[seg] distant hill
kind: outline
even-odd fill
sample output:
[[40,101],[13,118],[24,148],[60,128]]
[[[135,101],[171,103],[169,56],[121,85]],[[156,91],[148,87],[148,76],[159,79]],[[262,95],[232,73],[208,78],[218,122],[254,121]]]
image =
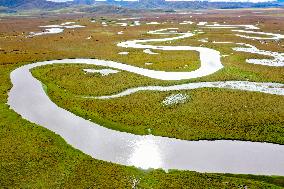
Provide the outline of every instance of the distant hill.
[[[110,5],[106,5],[102,4],[103,5],[89,6],[88,6],[80,8],[79,9],[80,12],[93,13],[94,13],[101,14],[99,13],[106,14],[129,14],[133,12],[133,10],[119,6]],[[134,12],[137,13],[137,10]]]
[[[261,8],[270,7],[278,7],[282,6],[280,2],[280,1],[284,1],[284,0],[280,0],[279,2],[267,2],[261,3],[239,2],[219,2],[197,1],[181,1],[171,2],[163,0],[139,0],[139,2],[127,2],[119,1],[109,0],[104,4],[108,4],[125,7],[133,9],[166,9],[168,10],[173,9],[171,10],[180,9],[209,9],[214,8],[223,9],[244,8],[256,8],[263,7]],[[82,4],[84,0],[80,0]],[[95,1],[94,4],[98,4]]]
[[[184,2],[186,1],[172,2],[167,2],[163,0],[142,0],[138,3],[134,4],[126,4],[126,3],[123,5],[128,7],[135,8],[147,8],[145,9],[152,8],[175,9],[204,9],[217,8],[221,9],[238,8],[263,7],[279,7],[278,3],[270,2],[261,3],[257,3],[241,2],[243,3],[237,2],[218,2],[198,1],[192,1]],[[117,2],[112,3],[117,5]]]
[[[200,9],[217,8],[221,9],[238,8],[265,7],[276,7],[283,6],[284,0],[280,0],[276,2],[257,3],[239,2],[216,2],[196,1],[184,2],[186,1],[178,2],[167,2],[164,0],[141,0],[138,2],[132,2],[109,0],[106,2],[98,2],[94,0],[75,0],[72,2],[68,2],[62,3],[43,0],[0,0],[0,6],[5,7],[12,9],[33,9],[37,8],[42,9],[55,9],[62,8],[70,6],[83,5],[105,5],[102,10],[106,9],[108,11],[112,9],[117,12],[113,6],[119,7],[123,7],[133,9],[164,9],[168,10],[183,9]],[[92,9],[95,11],[102,11],[95,8]],[[107,5],[111,5],[113,7],[107,7]],[[91,8],[87,10],[92,11]]]
[[52,2],[44,0],[0,0],[0,6],[17,9],[17,8],[22,9],[33,9],[37,8],[42,9],[53,9],[60,8],[64,7],[69,6],[74,3],[60,3]]

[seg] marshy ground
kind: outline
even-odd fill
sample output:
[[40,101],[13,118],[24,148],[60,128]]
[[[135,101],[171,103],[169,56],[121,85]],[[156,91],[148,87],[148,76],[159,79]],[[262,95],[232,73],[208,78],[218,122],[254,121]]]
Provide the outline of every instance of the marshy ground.
[[[153,85],[171,85],[190,82],[239,80],[244,81],[269,82],[284,83],[284,68],[249,64],[246,59],[255,58],[259,59],[272,57],[233,51],[234,44],[217,44],[212,41],[230,41],[238,43],[248,43],[264,50],[284,53],[284,40],[251,40],[239,37],[229,29],[211,29],[196,25],[201,22],[237,25],[246,24],[258,25],[260,31],[284,34],[284,11],[280,9],[268,9],[255,12],[255,10],[217,11],[208,11],[201,14],[167,14],[145,15],[140,19],[119,20],[112,15],[97,16],[93,15],[69,15],[38,17],[2,17],[0,28],[1,104],[1,154],[2,158],[0,173],[0,186],[29,187],[65,187],[126,188],[135,185],[142,188],[171,188],[183,187],[204,188],[208,187],[223,188],[247,187],[262,188],[283,186],[283,178],[216,174],[204,174],[187,171],[172,171],[166,174],[163,170],[143,171],[135,168],[122,166],[93,159],[66,144],[60,137],[47,130],[23,120],[6,105],[7,93],[11,86],[8,73],[21,65],[41,61],[68,58],[92,58],[116,61],[149,69],[168,71],[191,71],[197,69],[200,65],[198,53],[191,51],[168,51],[152,50],[159,55],[146,54],[142,49],[123,48],[115,45],[120,42],[137,39],[163,38],[168,36],[148,35],[147,31],[165,28],[178,28],[179,33],[202,29],[203,32],[193,37],[170,42],[156,43],[154,45],[183,45],[202,46],[218,50],[223,55],[229,55],[221,58],[224,69],[205,77],[182,81],[161,81],[123,71],[105,76],[95,73],[85,73],[83,69],[100,69],[104,67],[80,65],[51,65],[34,69],[33,73],[45,86],[48,94],[52,101],[75,114],[113,129],[138,134],[151,134],[188,140],[213,139],[227,139],[257,141],[284,144],[284,97],[261,93],[222,89],[198,89],[181,91],[187,98],[184,102],[166,106],[162,103],[166,98],[179,92],[141,92],[117,99],[99,100],[82,98],[82,96],[94,96],[109,95],[133,87]],[[62,24],[68,20],[87,27],[66,29],[63,33],[29,37],[30,32],[40,32],[44,30],[38,26]],[[131,26],[135,20],[140,20],[140,25]],[[179,24],[187,20],[194,22],[194,24]],[[121,26],[116,23],[128,23],[128,26]],[[126,51],[130,53],[126,55],[118,54]],[[146,24],[152,22],[159,22],[159,24]],[[206,38],[207,44],[201,41]],[[120,18],[128,18],[127,15]]]

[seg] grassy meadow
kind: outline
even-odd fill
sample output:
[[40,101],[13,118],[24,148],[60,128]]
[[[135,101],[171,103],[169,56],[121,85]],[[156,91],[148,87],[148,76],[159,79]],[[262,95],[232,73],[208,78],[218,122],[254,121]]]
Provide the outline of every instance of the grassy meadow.
[[[264,82],[284,82],[284,67],[273,67],[249,64],[244,61],[250,58],[268,58],[264,56],[233,51],[232,48],[239,45],[231,44],[215,44],[209,41],[228,41],[253,44],[259,48],[281,52],[283,41],[271,42],[266,46],[255,40],[244,39],[237,36],[229,29],[206,29],[200,26],[204,33],[198,34],[193,37],[169,42],[149,43],[159,45],[185,45],[204,46],[218,50],[224,55],[231,55],[221,58],[224,68],[216,73],[205,77],[195,79],[179,81],[161,81],[122,71],[116,74],[105,76],[98,74],[84,74],[83,68],[90,68],[100,69],[100,67],[81,65],[60,65],[44,66],[33,70],[33,74],[47,86],[49,95],[54,102],[69,111],[112,129],[144,135],[151,130],[151,134],[189,140],[211,140],[222,139],[245,140],[284,144],[284,131],[283,127],[284,121],[284,100],[283,96],[271,95],[253,92],[219,89],[199,89],[180,92],[190,96],[189,100],[185,103],[167,107],[161,103],[168,95],[179,93],[178,91],[168,92],[141,92],[117,99],[103,100],[87,99],[83,96],[97,96],[114,94],[132,87],[155,85],[169,85],[202,81],[225,81],[234,80]],[[115,49],[112,60],[150,69],[170,71],[188,71],[196,69],[199,65],[197,52],[185,51],[165,51],[153,50],[160,55],[150,55],[143,53],[143,49],[121,48],[112,43],[113,48],[118,48],[121,52],[128,51],[129,55],[118,55]],[[141,33],[147,25],[142,25],[137,39],[154,38],[177,36],[175,35],[154,35]],[[195,25],[181,25],[175,23],[167,22],[172,24],[168,27],[179,27],[181,33],[199,28]],[[112,24],[105,28],[109,28],[109,33],[112,28],[117,29],[116,25]],[[199,39],[209,39],[208,43],[201,43]],[[108,49],[103,56],[110,54]],[[145,65],[146,62],[152,62],[152,65]],[[125,32],[126,39],[130,36]]]
[[[143,170],[132,167],[123,166],[91,158],[67,144],[60,136],[40,126],[29,122],[11,110],[7,104],[8,91],[12,87],[9,76],[11,71],[22,65],[38,61],[68,58],[95,58],[115,61],[157,70],[173,71],[189,71],[198,68],[200,64],[197,52],[171,52],[157,51],[160,55],[148,55],[137,49],[126,49],[115,46],[119,42],[132,39],[158,38],[163,36],[145,34],[148,30],[152,30],[170,27],[179,27],[181,31],[192,30],[195,26],[177,24],[183,20],[204,21],[225,21],[234,24],[241,22],[248,24],[255,23],[258,18],[243,10],[239,12],[225,13],[208,11],[208,15],[197,15],[191,18],[185,16],[165,15],[160,15],[159,21],[168,23],[161,25],[145,25],[130,27],[123,27],[112,24],[104,28],[100,23],[100,19],[109,22],[114,19],[109,15],[103,18],[99,16],[66,15],[37,18],[32,17],[22,18],[15,17],[11,18],[7,17],[0,20],[0,77],[1,81],[0,90],[0,163],[0,188],[280,188],[284,187],[284,178],[279,176],[266,176],[201,173],[186,171],[172,170],[168,172],[161,170]],[[81,96],[113,94],[131,87],[154,85],[170,85],[180,83],[202,81],[245,80],[254,81],[270,81],[284,83],[283,68],[276,68],[246,64],[245,59],[253,56],[249,54],[235,53],[231,56],[223,58],[224,69],[213,75],[198,79],[176,82],[168,82],[151,79],[134,74],[122,71],[116,74],[102,77],[98,74],[87,74],[83,73],[83,68],[103,68],[94,66],[79,65],[60,65],[44,66],[33,70],[33,75],[42,81],[44,87],[51,99],[58,105],[78,115],[113,129],[139,134],[149,134],[147,129],[151,129],[151,134],[191,140],[210,139],[232,139],[256,141],[263,141],[284,144],[284,109],[284,98],[280,96],[234,90],[208,89],[187,90],[179,92],[140,92],[126,97],[110,100],[85,99]],[[29,32],[41,31],[40,25],[59,24],[67,21],[72,21],[88,27],[76,29],[66,29],[64,33],[30,38],[25,38]],[[280,19],[274,24],[275,16],[268,10],[262,19],[262,26],[265,31],[275,32],[283,28],[284,22]],[[185,103],[171,106],[163,106],[161,103],[165,97],[177,93],[187,94],[190,98]],[[228,40],[223,33],[212,36],[209,30],[197,38],[207,38],[218,41]],[[225,54],[233,53],[229,45],[220,45],[208,43],[208,47],[217,49]],[[279,41],[280,46],[269,42],[269,46],[263,47],[256,41],[252,41],[256,46],[270,50],[281,51],[281,47],[284,43]],[[193,39],[186,39],[179,41],[172,42],[171,45],[201,45]],[[155,16],[147,15],[142,22],[156,21]],[[247,15],[240,21],[235,18],[237,14]],[[128,51],[130,55],[118,55],[123,51]],[[235,41],[241,40],[232,35],[228,34]],[[94,18],[98,21],[92,24],[90,18]],[[124,35],[116,35],[120,31],[124,31]],[[145,65],[145,62],[153,62],[153,65]],[[280,13],[276,16],[281,17],[284,13]],[[86,39],[91,36],[90,40]]]
[[[202,89],[162,92],[144,91],[120,98],[104,100],[89,99],[83,98],[83,96],[112,94],[130,87],[153,84],[147,78],[124,72],[102,77],[98,74],[85,74],[82,69],[91,67],[89,66],[75,65],[54,65],[34,69],[33,73],[37,77],[47,86],[49,95],[54,102],[60,106],[80,116],[113,129],[138,134],[149,134],[147,130],[151,129],[151,134],[189,140],[213,139],[229,139],[240,140],[261,141],[284,144],[283,132],[284,112],[283,107],[284,105],[283,96],[271,95],[254,92],[247,92],[235,90],[217,89]],[[162,101],[168,96],[179,93],[185,94],[190,97],[185,103],[168,106],[163,106]],[[156,84],[154,79],[153,83]]]

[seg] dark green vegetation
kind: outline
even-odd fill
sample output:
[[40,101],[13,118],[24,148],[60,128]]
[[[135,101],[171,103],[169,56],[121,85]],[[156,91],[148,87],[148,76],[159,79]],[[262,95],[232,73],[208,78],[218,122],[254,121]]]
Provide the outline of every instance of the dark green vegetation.
[[[121,27],[103,28],[98,24],[91,25],[87,28],[74,31],[68,29],[63,34],[30,38],[24,38],[27,32],[39,30],[38,25],[62,23],[66,20],[30,19],[1,20],[0,29],[0,68],[1,72],[0,77],[1,82],[0,89],[0,188],[133,188],[133,182],[139,188],[280,188],[284,187],[284,177],[264,176],[198,173],[187,171],[171,171],[167,173],[161,170],[151,170],[145,171],[130,167],[122,166],[94,159],[69,146],[61,137],[48,130],[24,120],[7,106],[7,93],[11,87],[9,73],[21,65],[37,61],[79,57],[109,59],[145,67],[144,62],[150,58],[139,52],[133,52],[145,59],[140,62],[127,60],[127,56],[121,56],[116,53],[126,49],[116,47],[115,43],[121,40],[142,38],[145,31],[152,29],[160,29],[155,26],[141,26],[141,32],[134,32],[134,27],[128,28],[125,35],[121,36],[115,34],[122,29]],[[81,69],[87,66],[63,66],[40,67],[34,73],[46,84],[48,92],[55,102],[61,106],[68,96],[73,100],[69,102],[76,103],[92,102],[97,107],[99,102],[105,110],[112,104],[116,104],[118,108],[122,108],[122,100],[107,102],[103,102],[82,99],[79,95],[99,95],[116,92],[129,87],[154,84],[169,84],[124,72],[108,76],[104,78],[94,74],[85,75]],[[220,100],[223,96],[243,99],[250,111],[259,104],[253,104],[251,100],[263,102],[262,106],[266,110],[260,110],[261,115],[270,109],[278,115],[282,112],[277,107],[279,102],[284,102],[280,97],[274,96],[268,99],[266,95],[222,90],[197,90],[195,91],[183,91],[191,97],[193,103],[202,103],[199,99],[203,97],[208,99],[209,105],[213,106],[213,102],[216,97]],[[206,79],[215,80],[222,76],[224,80],[233,78],[257,80],[258,79],[268,80],[267,77],[263,78],[262,72],[272,80],[283,82],[283,78],[274,73],[284,73],[277,69],[266,69],[262,67],[250,66],[257,71],[257,75],[251,70],[246,72],[244,68],[239,68],[243,61],[236,66],[228,68],[225,74]],[[160,101],[170,93],[140,93],[134,95],[140,98],[147,94],[144,102],[148,106],[153,105],[161,111]],[[169,109],[179,108],[184,112],[188,111],[185,103]],[[170,65],[165,69],[174,70],[180,69],[175,64],[183,60],[179,61]],[[245,115],[244,111],[237,112],[241,109],[240,101],[236,101],[236,112]],[[82,24],[88,24],[87,19],[79,20]],[[161,69],[162,65],[154,65],[153,69]],[[190,53],[191,60],[195,59],[196,54]],[[92,40],[87,41],[86,37],[93,35]],[[129,104],[127,108],[132,108],[136,104]],[[209,110],[201,110],[208,113],[203,116],[209,116]],[[80,94],[75,85],[80,85]],[[274,108],[270,103],[277,103]],[[99,90],[97,86],[101,86],[105,86]],[[239,61],[237,56],[234,64]],[[271,129],[279,128],[272,125]],[[62,100],[56,101],[62,95]],[[272,119],[268,114],[267,120]],[[267,23],[273,23],[269,19]],[[135,98],[131,102],[136,103]],[[218,121],[216,114],[215,121]],[[195,66],[199,66],[197,61]],[[227,101],[233,103],[231,99]],[[164,111],[168,111],[164,106]]]

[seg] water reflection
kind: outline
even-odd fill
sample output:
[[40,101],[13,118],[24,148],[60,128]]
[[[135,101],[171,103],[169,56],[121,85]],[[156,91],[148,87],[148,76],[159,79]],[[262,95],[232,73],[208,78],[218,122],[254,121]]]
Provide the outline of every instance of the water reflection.
[[157,140],[155,141],[152,136],[146,136],[141,139],[142,140],[135,141],[135,143],[133,145],[133,151],[129,158],[128,163],[137,167],[139,167],[143,169],[154,168],[161,168],[162,166],[162,162],[161,153],[157,143]]

